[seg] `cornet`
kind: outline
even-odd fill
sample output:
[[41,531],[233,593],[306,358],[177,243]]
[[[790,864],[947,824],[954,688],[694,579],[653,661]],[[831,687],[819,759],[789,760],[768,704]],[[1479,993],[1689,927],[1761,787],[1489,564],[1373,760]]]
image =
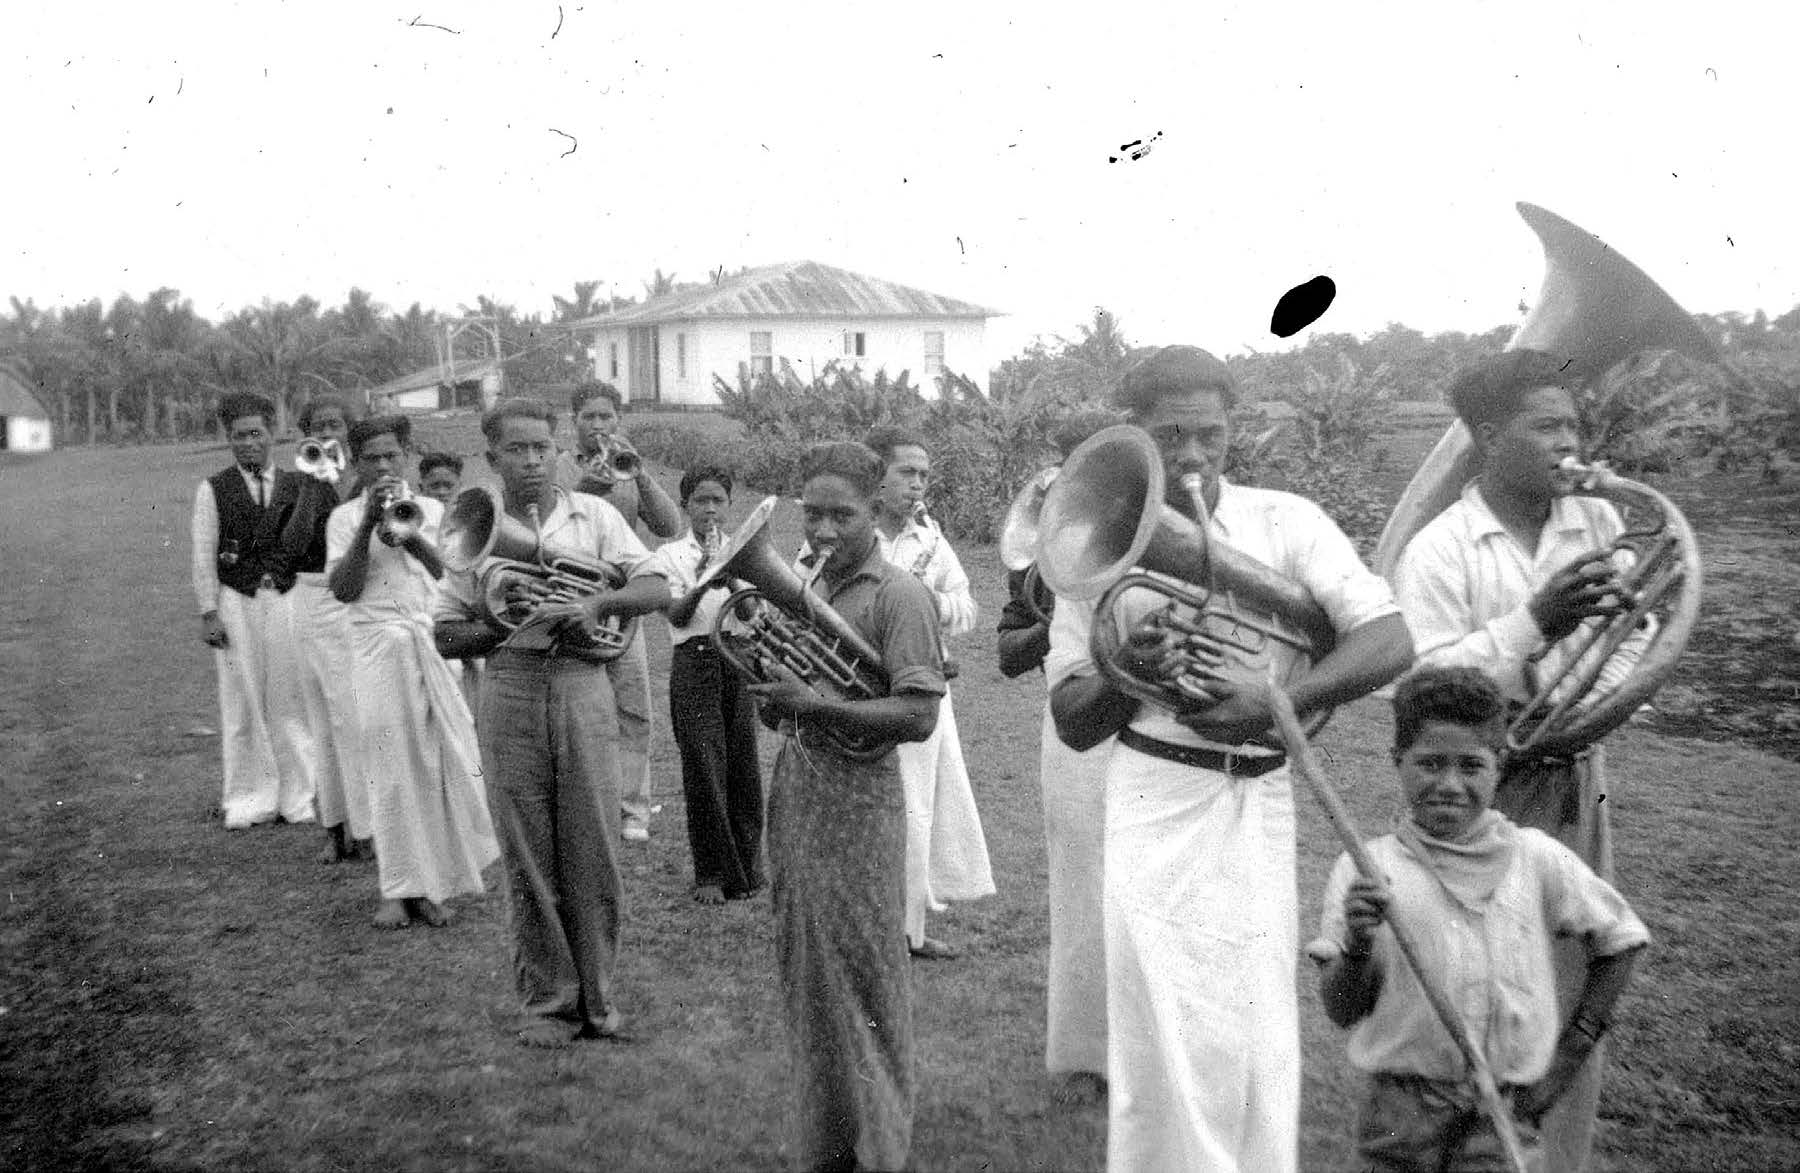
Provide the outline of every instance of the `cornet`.
[[642,458],[622,436],[603,435],[599,438],[600,446],[596,452],[577,461],[585,476],[607,485],[637,478],[642,469]]
[[414,498],[411,487],[402,482],[399,490],[391,494],[382,494],[377,503],[383,512],[376,531],[382,541],[391,546],[399,546],[420,534],[424,520],[424,510]]
[[307,438],[298,443],[295,456],[295,470],[325,483],[335,485],[347,466],[347,459],[342,447],[336,439],[323,441]]

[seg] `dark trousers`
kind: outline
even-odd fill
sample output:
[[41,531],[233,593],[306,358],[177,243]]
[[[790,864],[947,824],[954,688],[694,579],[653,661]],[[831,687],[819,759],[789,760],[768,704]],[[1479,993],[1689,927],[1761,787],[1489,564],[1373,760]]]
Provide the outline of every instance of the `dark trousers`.
[[489,658],[482,690],[480,747],[492,821],[504,862],[516,981],[525,1022],[549,1016],[599,1027],[613,1007],[613,980],[622,920],[622,883],[613,850],[619,835],[618,728],[612,692],[604,669],[570,659],[525,655],[502,650]]
[[687,641],[674,647],[669,687],[671,721],[682,764],[688,831],[696,885],[717,885],[729,897],[746,897],[764,885],[761,854],[764,814],[764,798],[758,759],[754,708],[736,675],[725,666],[706,639]]

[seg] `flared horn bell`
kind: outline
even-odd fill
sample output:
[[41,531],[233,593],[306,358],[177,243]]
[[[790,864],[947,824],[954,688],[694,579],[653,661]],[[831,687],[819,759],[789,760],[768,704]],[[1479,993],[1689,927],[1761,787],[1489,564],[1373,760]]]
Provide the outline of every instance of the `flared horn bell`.
[[1052,466],[1039,471],[1016,495],[1004,518],[997,543],[1002,564],[1012,570],[1025,570],[1035,561],[1043,507],[1048,490],[1060,473],[1060,467]]
[[469,571],[489,557],[528,562],[538,562],[540,547],[538,536],[531,527],[505,513],[502,498],[495,489],[475,486],[460,493],[449,509],[440,529],[439,552],[444,565],[452,571]]
[[690,596],[703,591],[719,578],[726,577],[758,582],[778,582],[784,573],[788,578],[795,578],[774,548],[770,532],[772,517],[780,499],[772,495],[764,498],[737,528],[689,592]]
[[1162,517],[1165,479],[1160,454],[1146,433],[1129,425],[1114,425],[1096,433],[1071,453],[1045,496],[1038,518],[1037,557],[1041,579],[1061,598],[1094,599],[1123,574],[1139,564],[1153,540]]

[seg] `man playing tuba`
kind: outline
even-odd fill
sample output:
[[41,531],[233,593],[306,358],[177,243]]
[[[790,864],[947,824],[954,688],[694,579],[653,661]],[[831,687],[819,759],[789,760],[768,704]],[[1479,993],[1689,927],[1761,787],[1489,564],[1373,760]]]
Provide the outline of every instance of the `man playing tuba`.
[[1122,405],[1155,442],[1167,474],[1168,504],[1187,513],[1195,508],[1180,478],[1197,473],[1206,510],[1206,539],[1232,548],[1306,588],[1338,634],[1337,645],[1295,680],[1301,653],[1278,643],[1253,661],[1229,660],[1207,689],[1217,703],[1181,712],[1126,695],[1097,670],[1089,649],[1094,623],[1124,622],[1130,635],[1117,652],[1116,665],[1134,676],[1158,675],[1164,638],[1138,621],[1165,601],[1140,587],[1120,595],[1120,616],[1096,615],[1093,603],[1058,597],[1046,666],[1058,734],[1080,750],[1119,735],[1106,771],[1104,868],[1109,1091],[1108,1167],[1114,1171],[1239,1168],[1291,1173],[1297,1163],[1300,1056],[1294,965],[1298,942],[1293,801],[1280,751],[1249,743],[1272,728],[1266,681],[1272,668],[1303,714],[1328,709],[1377,688],[1411,663],[1412,645],[1386,583],[1363,566],[1351,544],[1316,505],[1288,494],[1230,484],[1219,475],[1228,448],[1235,381],[1223,363],[1197,347],[1171,346],[1156,352],[1127,374],[1119,392]]
[[[1610,615],[1621,603],[1617,572],[1607,550],[1624,526],[1609,501],[1569,494],[1573,484],[1559,466],[1579,454],[1579,423],[1566,364],[1543,351],[1510,350],[1459,375],[1450,387],[1450,398],[1474,441],[1478,474],[1457,500],[1420,531],[1405,548],[1396,568],[1394,586],[1424,666],[1477,666],[1496,679],[1510,700],[1522,704],[1536,689],[1536,676],[1555,672],[1556,646],[1589,617]],[[1611,827],[1600,751],[1597,744],[1565,759],[1517,754],[1506,762],[1496,790],[1494,807],[1520,826],[1538,828],[1570,847],[1603,879],[1612,880]],[[1604,1057],[1594,1039],[1590,1055],[1569,1090],[1544,1119],[1543,1136],[1549,1169],[1577,1171],[1586,1166]],[[1572,1005],[1587,958],[1581,941],[1559,941],[1556,961],[1561,1005]],[[1627,639],[1600,673],[1601,688],[1628,675],[1646,638],[1640,632]]]

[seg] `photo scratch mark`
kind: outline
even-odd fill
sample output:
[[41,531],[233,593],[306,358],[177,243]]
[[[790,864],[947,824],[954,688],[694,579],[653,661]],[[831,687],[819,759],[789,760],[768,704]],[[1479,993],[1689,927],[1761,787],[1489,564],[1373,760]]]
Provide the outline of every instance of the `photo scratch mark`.
[[571,144],[568,150],[562,153],[561,157],[566,157],[574,153],[578,146],[578,141],[574,136],[553,127],[547,129],[569,140]]
[[966,248],[962,239],[959,234],[956,239],[959,246],[959,250],[962,255],[966,256]]
[[183,90],[185,82],[185,78],[183,77],[178,80],[178,87],[176,93],[178,97],[181,94]]
[[1727,234],[1726,238],[1728,245],[1735,248],[1735,243],[1731,236]]
[[421,13],[408,22],[408,27],[434,28],[455,35],[461,35],[461,31],[439,24],[423,21]]
[[1147,140],[1141,139],[1132,141],[1121,145],[1119,155],[1109,155],[1107,161],[1112,164],[1122,160],[1133,161],[1143,158],[1150,152],[1155,142],[1162,137],[1162,132],[1158,131]]
[[563,24],[564,18],[564,12],[562,6],[558,4],[558,18],[556,26],[551,35],[551,39],[555,39],[559,32]]

